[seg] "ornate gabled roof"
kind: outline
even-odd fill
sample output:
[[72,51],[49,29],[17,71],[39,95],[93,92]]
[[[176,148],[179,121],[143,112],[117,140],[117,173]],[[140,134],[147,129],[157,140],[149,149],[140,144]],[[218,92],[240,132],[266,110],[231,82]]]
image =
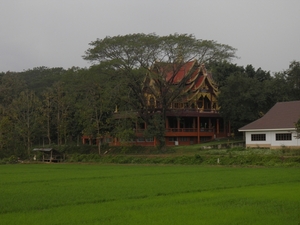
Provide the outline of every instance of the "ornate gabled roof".
[[[210,88],[215,95],[217,95],[218,89],[217,85],[214,82],[211,74],[207,73],[206,69],[204,64],[199,65],[196,60],[183,63],[176,63],[172,64],[164,63],[156,63],[153,68],[152,72],[159,75],[159,76],[164,77],[166,82],[172,85],[177,85],[181,83],[181,82],[185,82],[185,86],[183,89],[183,93],[192,92],[200,92],[204,90],[204,88]],[[155,81],[154,83],[152,79],[149,84],[155,86]],[[151,78],[154,79],[156,78]]]
[[274,105],[263,117],[245,126],[240,128],[239,131],[261,130],[266,130],[287,129],[295,129],[295,124],[300,118],[300,101],[292,101],[288,102],[279,102]]

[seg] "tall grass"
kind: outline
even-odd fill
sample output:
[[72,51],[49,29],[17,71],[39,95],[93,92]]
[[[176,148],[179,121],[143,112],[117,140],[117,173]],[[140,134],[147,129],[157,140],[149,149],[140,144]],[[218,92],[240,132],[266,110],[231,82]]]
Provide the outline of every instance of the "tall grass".
[[189,166],[167,166],[111,165],[79,164],[31,164],[27,165],[0,165],[0,184],[1,188],[0,197],[0,224],[133,224],[281,224],[296,224],[300,222],[300,168],[248,168]]

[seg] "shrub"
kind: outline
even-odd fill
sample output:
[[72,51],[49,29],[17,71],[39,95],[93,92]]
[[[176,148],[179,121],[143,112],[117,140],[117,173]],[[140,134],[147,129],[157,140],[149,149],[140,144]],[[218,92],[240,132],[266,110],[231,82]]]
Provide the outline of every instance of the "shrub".
[[18,163],[18,160],[16,156],[13,155],[7,158],[3,158],[0,162],[0,164],[13,164]]
[[198,154],[195,154],[194,159],[194,163],[196,164],[200,164],[204,161],[202,157]]

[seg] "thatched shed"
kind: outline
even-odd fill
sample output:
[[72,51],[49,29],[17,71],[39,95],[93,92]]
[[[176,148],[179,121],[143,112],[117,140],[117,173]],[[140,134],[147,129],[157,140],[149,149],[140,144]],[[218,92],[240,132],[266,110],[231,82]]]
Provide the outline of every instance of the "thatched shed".
[[[34,148],[33,150],[34,152],[38,152],[42,153],[42,159],[39,160],[42,160],[44,162],[61,162],[63,159],[63,154],[52,148]],[[35,153],[34,160],[38,160],[37,157],[37,156]]]

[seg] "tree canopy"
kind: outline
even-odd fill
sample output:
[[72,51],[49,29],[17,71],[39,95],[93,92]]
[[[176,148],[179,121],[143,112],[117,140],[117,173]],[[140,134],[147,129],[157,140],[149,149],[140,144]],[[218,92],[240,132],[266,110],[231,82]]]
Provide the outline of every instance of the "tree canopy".
[[143,67],[148,69],[156,62],[166,62],[173,63],[179,58],[183,61],[189,61],[195,59],[202,63],[213,62],[226,59],[229,60],[236,57],[235,53],[236,49],[228,45],[218,43],[214,41],[196,39],[193,35],[181,34],[175,34],[167,36],[159,36],[155,34],[141,34],[132,34],[121,36],[107,37],[103,39],[98,39],[90,43],[91,48],[88,49],[83,57],[86,60],[96,63],[110,62],[114,67],[125,69],[130,69]]
[[269,72],[265,71],[260,68],[256,70],[252,65],[249,65],[244,68],[238,66],[234,72],[233,65],[229,65],[225,62],[225,66],[220,68],[216,67],[217,71],[221,70],[225,79],[221,81],[219,103],[221,106],[220,112],[225,119],[231,122],[232,127],[235,133],[241,127],[261,117],[277,102],[300,100],[300,94],[298,85],[299,72],[300,66],[299,62],[292,61],[287,70],[275,73],[272,77]]

